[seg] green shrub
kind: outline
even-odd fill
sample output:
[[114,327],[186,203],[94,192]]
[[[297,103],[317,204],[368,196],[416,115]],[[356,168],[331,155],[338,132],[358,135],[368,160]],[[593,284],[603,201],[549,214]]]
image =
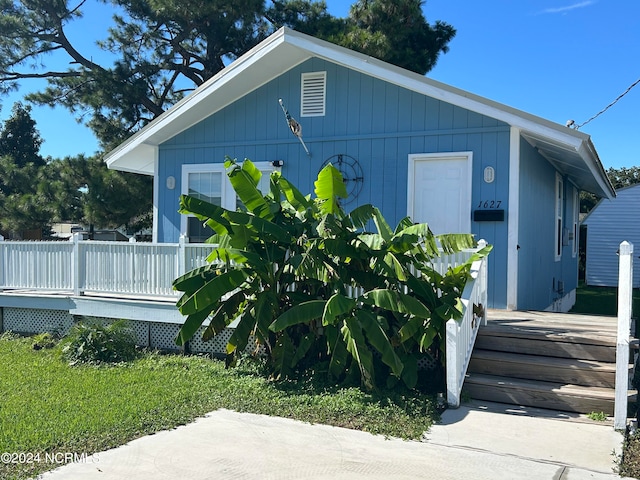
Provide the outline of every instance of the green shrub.
[[137,354],[135,343],[135,335],[125,320],[119,320],[105,326],[96,322],[81,322],[73,326],[69,334],[63,341],[62,355],[69,364],[88,363],[96,364],[103,363],[115,363],[133,360]]
[[56,335],[49,332],[46,332],[35,335],[32,339],[32,347],[34,350],[49,349],[55,347],[57,344],[59,339]]
[[461,297],[473,261],[489,253],[491,246],[484,247],[465,263],[442,274],[433,268],[432,259],[440,255],[438,243],[446,254],[477,246],[472,234],[434,235],[426,223],[415,223],[407,216],[393,229],[374,205],[362,205],[348,213],[339,204],[347,195],[345,184],[338,170],[330,164],[320,171],[314,184],[315,199],[304,195],[276,171],[271,174],[269,194],[264,195],[258,188],[262,173],[247,158],[241,165],[228,157],[225,163],[230,183],[245,207],[242,211],[231,211],[187,195],[180,197],[180,213],[193,215],[216,232],[209,240],[218,246],[208,257],[208,264],[185,274],[174,281],[174,289],[183,293],[176,306],[186,318],[175,342],[183,347],[209,318],[203,337],[206,342],[238,320],[226,347],[227,365],[234,365],[238,355],[255,339],[262,348],[268,367],[275,379],[289,378],[306,369],[321,366],[332,379],[344,381],[354,374],[368,390],[378,386],[391,387],[400,382],[412,389],[419,384],[418,360],[426,355],[443,365],[446,321],[463,316]]

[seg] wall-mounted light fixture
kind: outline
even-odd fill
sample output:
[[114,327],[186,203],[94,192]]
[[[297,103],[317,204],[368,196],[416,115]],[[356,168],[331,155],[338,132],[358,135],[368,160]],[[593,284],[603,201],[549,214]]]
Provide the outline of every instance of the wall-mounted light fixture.
[[175,177],[171,176],[168,176],[166,180],[166,185],[167,189],[172,190],[175,188],[176,181]]
[[493,167],[489,166],[486,166],[484,170],[484,175],[483,175],[485,183],[492,183],[495,179],[495,171]]

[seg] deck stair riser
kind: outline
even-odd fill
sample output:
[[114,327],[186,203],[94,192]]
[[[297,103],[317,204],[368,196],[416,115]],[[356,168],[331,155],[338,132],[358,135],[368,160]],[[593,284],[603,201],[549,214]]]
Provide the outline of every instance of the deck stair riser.
[[548,382],[539,382],[495,376],[472,374],[473,381],[467,385],[468,391],[472,398],[487,401],[580,413],[603,412],[608,415],[613,415],[615,394],[614,390],[598,387],[587,387]]
[[615,318],[534,312],[505,312],[495,311],[489,313],[488,325],[480,328],[465,383],[465,390],[473,399],[582,413],[603,412],[610,415],[614,412],[615,384],[616,329]]
[[473,372],[492,375],[498,372],[503,376],[514,378],[578,385],[615,388],[615,364],[587,360],[516,354],[512,353],[483,350],[476,350],[471,360],[470,369]]

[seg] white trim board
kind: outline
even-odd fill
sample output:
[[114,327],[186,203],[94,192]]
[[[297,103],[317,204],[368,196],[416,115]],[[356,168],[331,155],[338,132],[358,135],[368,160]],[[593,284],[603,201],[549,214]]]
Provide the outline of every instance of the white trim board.
[[506,302],[508,310],[516,310],[518,305],[518,279],[519,271],[518,264],[519,206],[520,150],[520,129],[512,127],[510,133],[509,168],[509,179],[508,210],[507,215],[508,223],[507,256],[507,295]]

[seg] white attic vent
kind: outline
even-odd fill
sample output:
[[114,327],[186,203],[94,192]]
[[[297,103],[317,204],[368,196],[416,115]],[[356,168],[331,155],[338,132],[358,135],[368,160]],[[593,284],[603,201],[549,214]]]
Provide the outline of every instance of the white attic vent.
[[315,72],[303,73],[301,77],[301,117],[320,116],[325,116],[326,90],[326,71],[324,72]]

